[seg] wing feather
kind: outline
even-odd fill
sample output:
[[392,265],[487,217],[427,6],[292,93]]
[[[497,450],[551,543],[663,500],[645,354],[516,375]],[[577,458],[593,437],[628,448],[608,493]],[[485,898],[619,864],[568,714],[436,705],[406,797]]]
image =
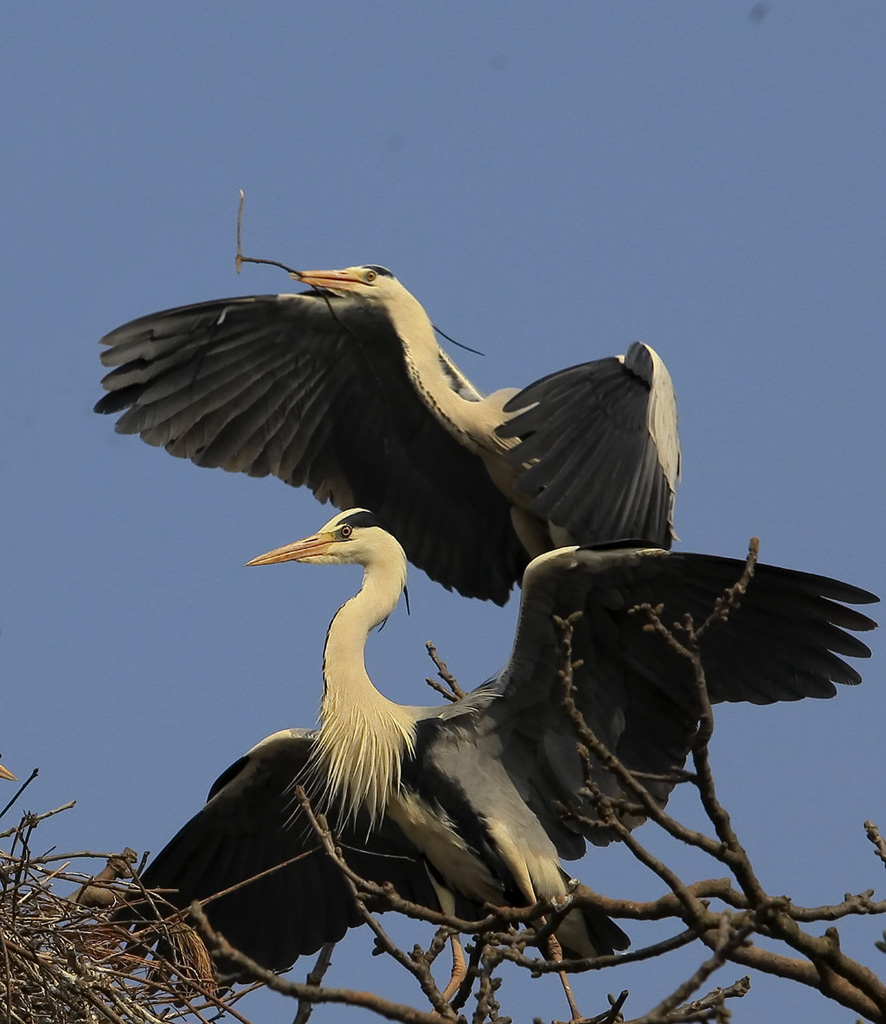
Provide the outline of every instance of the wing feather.
[[102,382],[108,393],[96,404],[96,412],[121,414],[115,428],[196,463],[257,476],[272,474],[295,486],[308,485],[320,499],[372,508],[393,529],[411,561],[447,587],[504,604],[526,561],[510,520],[510,502],[496,489],[480,459],[455,440],[426,408],[408,377],[400,341],[384,313],[336,296],[307,293],[224,299],[158,312],[117,328],[104,338],[103,362],[112,369]]
[[[698,626],[710,613],[718,596],[740,579],[745,564],[740,560],[652,548],[585,549],[573,547],[550,552],[532,561],[525,574],[518,626],[511,658],[493,686],[500,696],[480,713],[489,729],[503,737],[502,757],[507,770],[565,858],[577,856],[575,830],[552,813],[555,802],[579,804],[584,771],[575,750],[575,737],[562,709],[559,636],[552,617],[582,612],[573,629],[575,700],[592,731],[632,769],[659,774],[683,766],[697,721],[697,698],[692,667],[643,626],[645,619],[630,612],[637,604],[663,605],[662,622],[678,622],[689,612]],[[826,577],[760,564],[738,608],[708,632],[700,651],[711,700],[759,703],[834,696],[836,684],[855,685],[861,677],[842,657],[869,657],[869,648],[851,633],[875,628],[871,618],[846,605],[876,602],[874,594]],[[666,779],[649,783],[654,795],[664,804],[674,784]],[[597,765],[593,776],[603,791],[613,793],[614,780]],[[612,838],[600,829],[588,829],[584,838],[602,844]]]
[[532,496],[531,512],[563,528],[578,543],[589,544],[636,536],[668,548],[673,538],[673,509],[680,462],[675,398],[669,374],[658,356],[647,346],[634,342],[623,359],[612,356],[559,371],[528,386],[505,405],[505,411],[513,415],[496,431],[502,438],[519,438],[521,442],[509,451],[508,460],[521,474],[516,486],[519,491]]
[[[337,866],[326,856],[292,799],[291,786],[303,773],[315,736],[309,730],[288,730],[268,738],[224,774],[212,788],[208,802],[157,855],[141,876],[146,887],[174,890],[167,898],[173,906],[185,907],[193,900],[202,900],[296,857],[295,862],[204,905],[209,921],[236,947],[271,970],[287,970],[300,955],[313,953],[324,943],[339,940],[348,928],[361,922]],[[361,875],[376,882],[390,881],[401,894],[435,909],[439,906],[421,858],[394,824],[386,820],[379,830],[369,835],[366,821],[340,832],[346,858]]]

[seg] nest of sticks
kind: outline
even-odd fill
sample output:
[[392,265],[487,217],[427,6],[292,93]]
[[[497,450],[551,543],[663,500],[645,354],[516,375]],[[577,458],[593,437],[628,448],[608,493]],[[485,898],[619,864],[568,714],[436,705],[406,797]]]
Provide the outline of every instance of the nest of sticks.
[[198,934],[180,919],[171,918],[134,934],[116,920],[123,895],[138,885],[135,854],[129,849],[118,855],[34,853],[35,831],[41,821],[69,808],[71,804],[40,815],[25,813],[18,825],[0,833],[0,1024],[153,1024],[160,1021],[207,1024],[227,1012],[235,1020],[245,1020],[232,1006],[250,989],[222,993],[213,980],[212,962]]

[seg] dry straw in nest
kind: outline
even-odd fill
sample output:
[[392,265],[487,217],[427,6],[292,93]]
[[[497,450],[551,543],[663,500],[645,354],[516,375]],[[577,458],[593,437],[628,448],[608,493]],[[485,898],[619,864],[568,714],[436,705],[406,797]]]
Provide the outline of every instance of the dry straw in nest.
[[[92,853],[36,855],[33,851],[34,832],[41,821],[71,807],[72,803],[41,815],[25,814],[18,825],[0,834],[0,1024],[153,1024],[157,1022],[208,1022],[228,1013],[229,1019],[249,1023],[232,1005],[245,993],[219,995],[212,979],[212,965],[204,945],[190,927],[174,918],[144,934],[144,945],[135,945],[132,934],[113,920],[121,895],[132,886],[133,851],[113,856]],[[161,946],[169,950],[169,958],[147,948],[158,940],[157,928],[162,928]],[[108,861],[97,875],[91,869],[98,858]]]

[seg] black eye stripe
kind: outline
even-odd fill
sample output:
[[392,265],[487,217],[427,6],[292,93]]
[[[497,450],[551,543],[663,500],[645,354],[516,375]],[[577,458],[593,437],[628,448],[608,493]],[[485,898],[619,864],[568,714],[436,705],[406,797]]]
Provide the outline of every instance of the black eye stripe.
[[367,265],[362,269],[373,271],[379,276],[392,277],[394,276],[390,270],[382,266],[376,265]]
[[385,529],[384,525],[378,517],[370,511],[357,511],[350,516],[340,526],[347,524],[352,528],[359,528],[378,527]]

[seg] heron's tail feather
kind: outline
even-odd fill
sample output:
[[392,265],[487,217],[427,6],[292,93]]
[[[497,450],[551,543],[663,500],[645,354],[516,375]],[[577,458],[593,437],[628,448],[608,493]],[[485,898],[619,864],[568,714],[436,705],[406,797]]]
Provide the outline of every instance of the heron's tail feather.
[[[584,958],[611,954],[617,950],[624,950],[630,946],[630,940],[626,933],[602,911],[592,907],[581,907],[566,916],[556,933],[566,955],[570,957]],[[591,893],[586,887],[579,884],[574,891],[579,896]]]

